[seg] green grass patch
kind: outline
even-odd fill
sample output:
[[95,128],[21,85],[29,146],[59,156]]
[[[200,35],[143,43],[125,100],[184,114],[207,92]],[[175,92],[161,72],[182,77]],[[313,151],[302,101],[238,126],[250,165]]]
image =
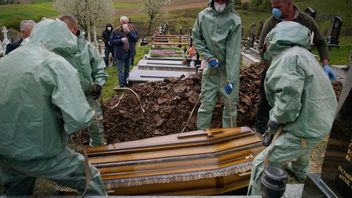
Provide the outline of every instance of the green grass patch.
[[348,64],[349,59],[348,61],[349,56],[352,51],[352,36],[342,36],[340,40],[340,47],[338,48],[332,48],[330,51],[330,64],[337,65],[344,65]]
[[[103,95],[103,101],[105,102],[109,100],[115,95],[115,90],[114,92],[113,88],[118,87],[117,66],[116,68],[115,64],[113,67],[108,67],[106,70],[109,76],[109,77],[105,85],[104,84]],[[133,67],[137,65],[140,60],[144,58],[144,56],[149,49],[150,51],[150,46],[148,45],[149,46],[144,46],[136,47],[136,53],[134,62],[134,66],[131,66],[130,71],[132,71]]]
[[51,2],[44,2],[46,3],[41,3],[21,4],[1,5],[0,8],[0,26],[5,26],[14,28],[18,29],[18,26],[21,20],[27,19],[31,19],[37,21],[38,21],[43,17],[50,17],[58,15],[58,13],[53,7]]
[[114,92],[113,88],[118,86],[117,79],[117,70],[115,65],[112,66],[114,67],[110,67],[106,68],[106,70],[109,76],[107,81],[104,86],[103,91],[102,98],[103,96],[103,101],[105,102],[109,100],[115,95],[115,90]]
[[296,0],[296,2],[303,11],[306,7],[311,7],[317,11],[317,20],[319,24],[328,21],[330,26],[331,25],[331,21],[334,16],[341,16],[343,20],[343,28],[351,28],[352,26],[352,1],[348,0],[323,0],[325,1],[319,0]]

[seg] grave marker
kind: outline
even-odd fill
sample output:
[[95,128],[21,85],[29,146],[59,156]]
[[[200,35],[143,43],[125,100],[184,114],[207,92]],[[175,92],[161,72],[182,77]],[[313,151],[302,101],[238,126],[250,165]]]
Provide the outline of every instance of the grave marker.
[[328,37],[328,43],[327,41],[328,47],[339,47],[339,38],[342,25],[343,20],[342,19],[341,17],[337,16],[333,19],[333,21],[329,36]]
[[317,11],[316,11],[312,8],[311,7],[307,7],[304,11],[306,13],[314,19],[316,18]]

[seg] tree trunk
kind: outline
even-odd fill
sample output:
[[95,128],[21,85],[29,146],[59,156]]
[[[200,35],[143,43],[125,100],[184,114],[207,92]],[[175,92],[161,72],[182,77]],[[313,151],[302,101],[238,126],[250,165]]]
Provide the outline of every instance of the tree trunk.
[[152,26],[152,20],[154,19],[150,18],[149,22],[148,33],[147,35],[150,35]]
[[94,39],[93,37],[94,41],[93,39],[95,45],[96,43],[97,45],[97,37],[96,28],[94,24],[93,29],[93,33]]
[[87,28],[87,35],[88,37],[87,38],[90,43],[91,41],[91,32],[90,34],[91,30],[91,28],[89,25]]

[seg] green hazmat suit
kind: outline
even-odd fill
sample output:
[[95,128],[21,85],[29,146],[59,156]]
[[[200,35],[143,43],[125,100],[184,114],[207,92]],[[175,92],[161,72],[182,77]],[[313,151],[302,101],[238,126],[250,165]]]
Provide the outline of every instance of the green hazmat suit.
[[[239,79],[241,39],[241,30],[242,32],[241,20],[239,16],[233,8],[234,0],[229,0],[223,12],[217,12],[214,7],[214,0],[209,0],[209,7],[199,13],[192,30],[192,37],[194,40],[194,44],[196,49],[207,62],[210,58],[215,58],[219,60],[219,68],[213,69],[208,66],[204,70],[202,78],[202,89],[200,97],[201,105],[198,111],[197,122],[197,129],[206,129],[210,128],[212,114],[216,104],[218,96],[221,96],[224,102],[223,117],[223,128],[236,127],[237,109],[237,105],[239,90]],[[233,92],[229,95],[223,90],[226,83],[233,83]]]
[[97,146],[105,144],[103,124],[103,114],[99,102],[93,98],[90,94],[95,84],[102,86],[104,85],[106,81],[108,76],[105,70],[105,63],[103,59],[100,55],[97,49],[93,44],[86,40],[84,32],[81,32],[77,39],[77,44],[79,49],[79,53],[76,53],[74,57],[66,59],[78,70],[81,85],[83,90],[86,96],[88,102],[91,108],[96,112],[94,118],[88,128],[88,131],[90,135],[90,146]]
[[[72,57],[78,52],[77,39],[67,28],[63,22],[48,19],[37,24],[34,28],[27,44],[0,60],[0,88],[2,92],[0,96],[0,182],[6,189],[7,195],[32,195],[36,177],[52,180],[59,184],[77,189],[80,194],[85,190],[86,184],[84,164],[84,157],[66,147],[68,136],[79,130],[88,126],[94,116],[94,112],[89,106],[80,85],[77,70],[62,57]],[[89,169],[92,175],[92,180],[89,184],[87,194],[94,195],[106,195],[100,174],[96,168],[90,165]]]
[[311,150],[315,145],[320,143],[323,137],[329,134],[335,115],[337,103],[333,88],[330,81],[324,72],[319,63],[309,51],[310,35],[309,29],[295,22],[281,22],[267,35],[266,40],[267,51],[265,55],[266,59],[271,59],[271,64],[266,75],[264,86],[267,99],[272,108],[270,111],[270,120],[274,121],[283,126],[283,133],[258,155],[254,160],[250,183],[249,194],[258,196],[261,192],[261,182],[260,180],[265,168],[264,162],[267,158],[269,164],[275,166],[286,168],[300,182],[304,181],[308,171]]

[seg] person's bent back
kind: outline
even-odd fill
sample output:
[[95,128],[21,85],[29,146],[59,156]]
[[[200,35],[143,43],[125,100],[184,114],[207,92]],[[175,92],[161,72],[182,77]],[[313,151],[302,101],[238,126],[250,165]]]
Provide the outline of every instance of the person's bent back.
[[[69,56],[78,50],[75,36],[68,31],[64,23],[59,21],[45,20],[37,25],[33,31],[28,44],[15,51],[0,61],[0,85],[2,92],[0,98],[0,183],[5,186],[7,195],[28,195],[32,194],[35,181],[37,177],[53,180],[62,185],[74,188],[81,192],[85,191],[84,158],[66,147],[68,136],[82,128],[87,127],[94,115],[86,100],[80,84],[77,72],[62,56]],[[94,167],[90,167],[93,179],[88,189],[87,194],[106,195],[99,173]],[[42,31],[46,33],[46,37],[41,36]]]

